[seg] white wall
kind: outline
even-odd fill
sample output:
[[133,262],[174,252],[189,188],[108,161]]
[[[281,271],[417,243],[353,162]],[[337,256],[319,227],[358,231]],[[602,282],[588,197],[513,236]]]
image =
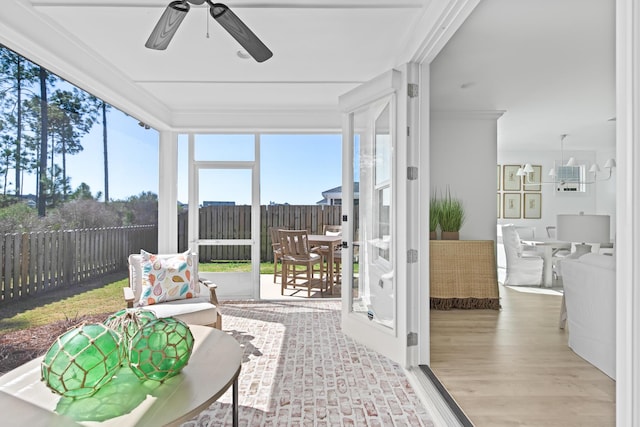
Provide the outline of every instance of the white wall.
[[497,136],[497,120],[503,113],[496,111],[474,111],[472,112],[431,112],[430,149],[430,169],[431,193],[444,193],[449,186],[452,196],[461,199],[465,207],[466,219],[460,231],[460,240],[496,240],[496,180]]
[[[613,237],[615,226],[615,178],[611,180],[595,184],[587,185],[585,193],[558,193],[553,184],[541,184],[541,202],[542,212],[541,219],[502,219],[502,213],[498,220],[499,224],[512,223],[519,226],[535,227],[535,238],[546,238],[546,226],[551,226],[555,224],[557,214],[576,214],[582,211],[586,214],[602,214],[611,216],[611,232]],[[498,153],[498,164],[520,165],[528,163],[542,166],[542,181],[549,180],[548,172],[554,166],[554,162],[560,162],[561,158],[560,151],[500,151]],[[564,156],[565,161],[572,156],[576,158],[576,164],[586,164],[588,169],[596,160],[602,166],[608,158],[613,157],[613,153],[602,152],[600,156],[593,151],[565,151]],[[602,178],[606,175],[604,171],[600,173]]]

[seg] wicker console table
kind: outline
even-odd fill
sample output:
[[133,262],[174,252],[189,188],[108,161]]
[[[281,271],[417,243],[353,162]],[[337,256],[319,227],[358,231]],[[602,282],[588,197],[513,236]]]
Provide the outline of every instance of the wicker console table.
[[494,241],[490,240],[485,241],[445,240],[445,241],[430,241],[430,308],[435,309],[446,310],[454,308],[463,309],[500,309]]

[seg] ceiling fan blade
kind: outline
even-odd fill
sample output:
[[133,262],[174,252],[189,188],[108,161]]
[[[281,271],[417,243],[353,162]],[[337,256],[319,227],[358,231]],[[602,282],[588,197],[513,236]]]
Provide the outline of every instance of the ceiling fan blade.
[[274,55],[249,28],[224,4],[215,3],[211,5],[210,12],[214,19],[258,62],[263,62],[272,57]]
[[185,1],[178,0],[170,3],[165,10],[157,23],[145,45],[148,48],[158,50],[162,50],[166,49],[190,8],[189,4]]

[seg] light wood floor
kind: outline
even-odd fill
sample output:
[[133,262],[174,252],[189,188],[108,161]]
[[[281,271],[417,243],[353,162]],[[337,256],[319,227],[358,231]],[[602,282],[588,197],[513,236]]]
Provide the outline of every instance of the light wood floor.
[[[615,426],[615,382],[571,351],[567,345],[567,331],[558,328],[561,296],[526,292],[500,286],[502,310],[471,310],[431,311],[431,368],[476,427],[525,426],[548,427],[589,426],[600,427]],[[531,292],[543,291],[532,287]]]

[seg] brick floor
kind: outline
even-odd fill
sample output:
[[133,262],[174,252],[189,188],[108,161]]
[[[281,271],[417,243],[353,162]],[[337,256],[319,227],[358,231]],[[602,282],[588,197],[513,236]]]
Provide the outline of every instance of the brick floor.
[[[340,329],[340,300],[314,301],[301,302],[284,301],[227,303],[222,304],[223,326],[225,331],[233,335],[244,348],[244,358],[239,380],[239,426],[259,426],[411,426],[434,426],[431,417],[419,400],[400,366],[348,338]],[[231,426],[231,392],[229,391],[194,419],[183,424],[183,427],[218,426]]]

